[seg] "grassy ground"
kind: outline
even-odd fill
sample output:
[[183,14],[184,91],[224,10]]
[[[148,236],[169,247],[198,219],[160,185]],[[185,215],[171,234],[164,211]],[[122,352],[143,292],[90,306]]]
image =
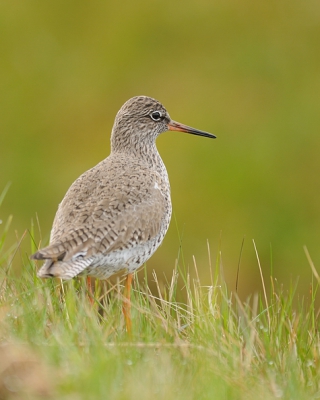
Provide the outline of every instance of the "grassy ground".
[[[135,281],[132,296],[133,332],[132,339],[127,336],[121,311],[122,282],[96,284],[94,305],[90,304],[84,278],[65,283],[55,280],[40,281],[36,276],[36,266],[25,255],[21,256],[22,272],[17,274],[10,267],[13,256],[18,257],[20,252],[14,247],[5,253],[3,246],[7,228],[4,222],[0,241],[0,399],[167,399],[313,399],[320,398],[320,373],[319,369],[320,341],[318,329],[318,311],[313,308],[318,283],[310,284],[310,300],[299,299],[294,287],[286,293],[271,279],[272,293],[255,294],[245,302],[240,302],[235,294],[230,294],[219,273],[220,256],[211,264],[209,251],[208,263],[212,271],[212,285],[204,287],[198,279],[192,279],[178,262],[171,279],[163,286],[154,274],[158,289],[156,296],[151,294],[146,280]],[[183,282],[183,290],[178,289],[178,281]]]

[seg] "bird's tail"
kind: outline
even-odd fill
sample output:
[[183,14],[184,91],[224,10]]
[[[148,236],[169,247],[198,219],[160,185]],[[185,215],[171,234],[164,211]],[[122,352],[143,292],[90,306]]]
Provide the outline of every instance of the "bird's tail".
[[54,243],[34,253],[30,258],[36,260],[45,260],[45,262],[37,273],[38,277],[43,278],[57,277],[68,280],[79,274],[93,262],[93,256],[89,254],[92,244],[90,239],[88,241],[77,246],[71,245],[69,241],[60,242]]

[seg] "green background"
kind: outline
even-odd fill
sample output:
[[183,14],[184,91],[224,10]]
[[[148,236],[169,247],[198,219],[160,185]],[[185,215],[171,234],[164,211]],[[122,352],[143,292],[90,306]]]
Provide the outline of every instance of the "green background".
[[[174,120],[217,134],[216,141],[175,132],[164,133],[157,142],[171,180],[174,215],[168,234],[161,247],[148,263],[148,270],[170,275],[179,251],[181,237],[185,266],[192,268],[194,254],[202,279],[209,277],[207,239],[210,245],[212,260],[221,251],[224,274],[230,287],[234,290],[241,243],[245,237],[239,281],[239,292],[243,296],[261,288],[252,238],[256,243],[265,277],[269,277],[272,263],[274,277],[285,284],[300,277],[299,286],[302,295],[307,295],[311,273],[302,245],[307,246],[316,266],[320,266],[319,232],[320,228],[319,193],[320,149],[320,4],[318,0],[300,0],[134,1],[0,1],[0,192],[9,181],[11,186],[1,210],[0,218],[4,221],[13,213],[11,233],[12,241],[20,237],[38,214],[43,241],[47,241],[57,205],[74,179],[109,154],[109,137],[116,112],[127,99],[136,95],[148,95],[162,101]],[[25,237],[21,256],[30,251],[30,241]]]

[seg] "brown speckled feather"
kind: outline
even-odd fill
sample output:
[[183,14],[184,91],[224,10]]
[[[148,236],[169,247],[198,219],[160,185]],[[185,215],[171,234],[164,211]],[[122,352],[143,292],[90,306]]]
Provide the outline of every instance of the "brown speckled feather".
[[49,245],[35,253],[32,258],[46,261],[38,273],[41,278],[54,276],[69,279],[82,272],[103,279],[121,270],[132,272],[141,266],[154,252],[161,243],[169,225],[171,213],[170,187],[167,172],[155,145],[156,136],[169,129],[183,131],[209,137],[214,137],[204,132],[198,131],[172,121],[163,106],[156,100],[143,96],[138,96],[126,102],[117,115],[111,137],[111,152],[110,156],[82,175],[72,184],[58,208],[54,221]]

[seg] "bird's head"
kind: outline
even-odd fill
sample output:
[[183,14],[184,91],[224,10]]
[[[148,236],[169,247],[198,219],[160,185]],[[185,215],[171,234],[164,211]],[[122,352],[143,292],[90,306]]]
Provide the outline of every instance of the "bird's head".
[[190,127],[172,120],[164,106],[158,101],[150,97],[144,96],[137,96],[128,100],[121,108],[117,114],[115,120],[111,140],[113,149],[128,148],[143,143],[147,145],[154,145],[156,138],[162,133],[168,131],[179,131],[210,138],[216,138],[212,134]]

